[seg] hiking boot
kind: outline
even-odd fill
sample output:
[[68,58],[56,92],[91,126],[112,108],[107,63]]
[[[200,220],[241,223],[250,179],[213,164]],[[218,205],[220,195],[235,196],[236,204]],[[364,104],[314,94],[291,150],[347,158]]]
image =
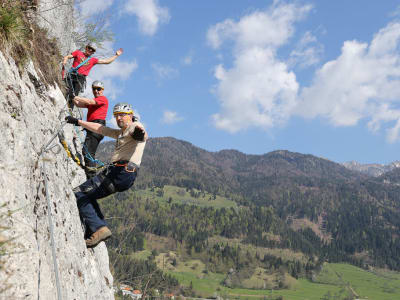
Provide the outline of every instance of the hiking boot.
[[96,246],[102,241],[104,241],[111,237],[112,234],[108,227],[104,226],[103,226],[90,236],[90,238],[85,240],[86,244],[86,245],[88,248],[92,248]]

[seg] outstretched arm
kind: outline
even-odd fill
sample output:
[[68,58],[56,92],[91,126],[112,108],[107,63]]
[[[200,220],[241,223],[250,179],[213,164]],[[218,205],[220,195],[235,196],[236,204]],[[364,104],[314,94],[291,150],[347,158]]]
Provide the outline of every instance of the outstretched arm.
[[109,64],[113,62],[116,58],[122,54],[122,50],[121,49],[115,52],[117,53],[113,56],[107,59],[99,59],[97,63],[100,64]]
[[93,132],[100,134],[102,133],[102,128],[105,127],[101,124],[92,122],[82,121],[84,120],[78,120],[78,125],[80,125],[85,128]]
[[63,66],[65,66],[68,60],[68,59],[72,59],[73,57],[74,56],[70,54],[70,55],[65,56],[63,60]]
[[67,123],[72,124],[76,126],[81,126],[93,132],[101,134],[103,126],[102,124],[91,122],[84,121],[71,116],[66,116],[65,119]]
[[93,132],[100,134],[105,135],[112,138],[117,139],[120,133],[120,130],[110,128],[98,123],[84,121],[71,116],[67,116],[65,119],[67,123],[72,124],[76,126],[81,126]]
[[73,99],[73,101],[77,107],[84,108],[85,108],[89,105],[95,105],[96,103],[97,102],[93,99],[86,98],[78,96],[75,96]]

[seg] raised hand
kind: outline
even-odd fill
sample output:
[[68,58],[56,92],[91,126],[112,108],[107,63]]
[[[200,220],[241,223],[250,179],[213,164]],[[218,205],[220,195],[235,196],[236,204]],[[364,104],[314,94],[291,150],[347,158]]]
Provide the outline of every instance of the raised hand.
[[119,56],[123,53],[123,49],[121,48],[116,51],[116,55]]

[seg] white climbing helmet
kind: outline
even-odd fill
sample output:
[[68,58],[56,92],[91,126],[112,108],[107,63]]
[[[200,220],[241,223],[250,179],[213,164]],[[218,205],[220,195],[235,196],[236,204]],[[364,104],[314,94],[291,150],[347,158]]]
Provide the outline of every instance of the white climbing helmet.
[[93,42],[89,42],[86,46],[86,48],[90,48],[94,50],[95,51],[96,51],[96,47],[94,43]]
[[98,87],[104,90],[104,86],[103,82],[97,80],[93,82],[92,85],[92,89],[96,87]]
[[123,114],[121,113],[128,114],[132,114],[134,113],[132,107],[129,103],[118,103],[114,106],[113,110],[113,114]]

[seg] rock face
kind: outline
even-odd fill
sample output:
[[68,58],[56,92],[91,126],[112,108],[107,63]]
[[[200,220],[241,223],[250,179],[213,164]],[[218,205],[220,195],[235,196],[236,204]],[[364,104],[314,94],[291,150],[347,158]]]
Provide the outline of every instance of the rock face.
[[[51,143],[56,146],[41,156],[42,149],[60,127],[66,113],[65,108],[66,101],[58,86],[44,86],[32,63],[28,62],[24,69],[20,72],[11,57],[0,51],[0,221],[0,299],[114,299],[112,286],[114,282],[109,270],[109,261],[106,246],[102,243],[92,250],[85,247],[84,236],[72,188],[86,180],[83,170],[66,154],[57,137]],[[78,132],[69,124],[64,127],[65,138],[74,151],[80,151],[80,139],[84,137],[82,132]],[[61,295],[58,294],[54,257],[57,265]],[[50,231],[48,215],[49,209],[54,229],[54,235]],[[45,175],[48,181],[47,188],[51,207],[47,206]],[[55,242],[55,258],[52,254],[51,236]],[[5,246],[1,244],[6,240]]]
[[352,161],[348,162],[342,163],[342,165],[351,170],[360,172],[371,176],[376,177],[380,176],[385,173],[393,170],[400,167],[400,163],[399,161],[395,161],[391,163],[386,165],[382,164],[362,164],[355,161]]
[[47,28],[51,36],[56,38],[59,42],[59,47],[62,55],[66,55],[75,49],[73,34],[75,26],[74,15],[74,0],[38,0],[37,16],[36,21],[43,27]]

